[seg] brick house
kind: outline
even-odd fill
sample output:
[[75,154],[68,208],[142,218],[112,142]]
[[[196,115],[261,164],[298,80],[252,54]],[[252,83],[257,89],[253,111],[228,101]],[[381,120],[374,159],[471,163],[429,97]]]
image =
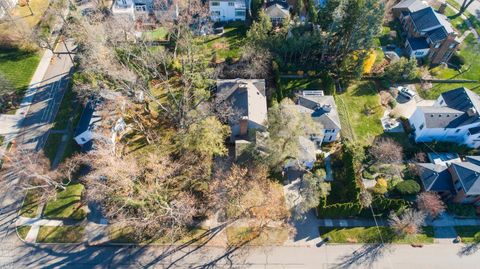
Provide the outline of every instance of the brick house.
[[[428,58],[432,64],[438,64],[448,62],[451,57],[457,49],[461,42],[458,37],[450,22],[446,16],[437,12],[431,7],[428,6],[421,8],[423,4],[419,4],[420,1],[405,0],[393,7],[392,12],[397,15],[400,21],[406,37],[405,47],[407,55],[421,59]],[[408,2],[409,6],[405,3]]]

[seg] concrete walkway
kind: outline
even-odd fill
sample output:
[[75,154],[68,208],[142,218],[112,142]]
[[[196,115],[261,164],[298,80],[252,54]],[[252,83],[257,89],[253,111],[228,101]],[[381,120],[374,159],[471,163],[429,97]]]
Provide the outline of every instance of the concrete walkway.
[[325,166],[326,176],[325,181],[326,181],[330,182],[334,180],[333,174],[331,166],[331,156],[330,152],[326,152],[325,154],[324,163],[325,161]]

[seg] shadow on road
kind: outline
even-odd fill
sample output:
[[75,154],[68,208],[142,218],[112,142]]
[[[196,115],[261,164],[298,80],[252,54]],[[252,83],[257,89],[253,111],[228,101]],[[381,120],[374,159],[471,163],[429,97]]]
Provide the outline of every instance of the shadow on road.
[[464,256],[468,256],[474,254],[478,251],[480,247],[480,243],[476,243],[474,244],[470,244],[463,246],[459,252],[456,254],[461,257]]
[[385,244],[367,244],[354,251],[351,255],[347,255],[342,258],[337,268],[355,268],[361,265],[365,267],[369,267],[369,268],[373,267],[374,263],[380,259],[384,256],[385,252],[391,252],[391,245]]

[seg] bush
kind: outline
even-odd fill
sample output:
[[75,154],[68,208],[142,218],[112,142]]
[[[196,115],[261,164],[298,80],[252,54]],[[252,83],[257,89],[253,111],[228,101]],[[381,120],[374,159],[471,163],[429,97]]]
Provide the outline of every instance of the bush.
[[474,206],[472,205],[463,204],[459,204],[449,203],[448,205],[447,203],[447,208],[448,212],[452,213],[457,216],[466,217],[475,217],[476,215],[476,210]]
[[411,195],[419,193],[421,189],[420,185],[415,181],[413,180],[406,180],[399,183],[395,186],[395,189],[399,194],[404,195]]
[[394,99],[390,99],[388,102],[388,104],[392,109],[396,107],[397,103],[398,102]]
[[399,183],[403,181],[403,179],[398,176],[394,176],[388,181],[388,185],[387,187],[389,191],[394,190],[395,186]]
[[370,180],[374,179],[374,176],[366,170],[363,170],[362,174],[363,178],[368,179],[372,179]]
[[318,209],[318,216],[322,218],[337,218],[354,217],[361,213],[362,208],[360,204],[351,202],[352,203],[341,203],[325,206],[319,206]]
[[373,165],[367,168],[367,170],[372,174],[380,173],[379,172],[379,168],[377,166]]

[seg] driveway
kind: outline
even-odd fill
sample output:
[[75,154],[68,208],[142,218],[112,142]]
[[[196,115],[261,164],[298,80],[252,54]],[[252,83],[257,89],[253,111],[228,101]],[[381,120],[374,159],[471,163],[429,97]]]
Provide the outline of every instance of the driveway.
[[[435,101],[436,100],[425,100],[423,99],[417,94],[414,98],[410,99],[408,99],[400,95],[398,95],[396,99],[397,103],[397,104],[393,110],[392,109],[392,114],[396,117],[401,117],[410,118],[413,114],[418,106],[428,106],[432,105]],[[403,85],[416,92],[415,85],[411,84],[412,85]]]

